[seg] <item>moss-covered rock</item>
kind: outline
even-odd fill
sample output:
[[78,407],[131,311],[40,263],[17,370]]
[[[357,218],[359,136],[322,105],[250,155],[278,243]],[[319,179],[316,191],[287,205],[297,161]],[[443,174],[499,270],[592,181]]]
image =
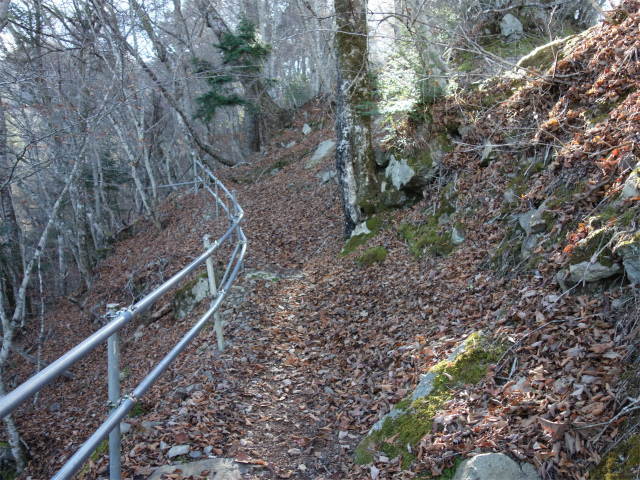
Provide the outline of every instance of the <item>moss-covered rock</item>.
[[385,177],[396,190],[406,190],[415,194],[421,194],[423,190],[438,177],[440,161],[447,153],[453,150],[454,146],[445,133],[441,133],[428,142],[426,148],[410,153],[396,152],[392,154],[387,154],[384,163],[386,167]]
[[[210,290],[207,272],[205,271],[176,291],[174,295],[173,306],[173,314],[175,319],[183,319],[201,303],[204,299],[210,295]],[[217,277],[216,281],[220,281]]]
[[616,232],[614,228],[607,226],[597,229],[591,232],[585,239],[581,240],[571,252],[569,258],[570,265],[576,265],[584,262],[597,261],[602,265],[609,267],[613,265],[615,257],[611,249],[610,243]]
[[371,266],[375,263],[380,263],[384,262],[389,252],[383,246],[379,246],[366,250],[361,256],[356,258],[355,261],[358,266],[365,267]]
[[351,238],[346,243],[341,252],[340,256],[343,257],[352,253],[360,246],[366,244],[368,240],[376,236],[381,230],[383,226],[383,219],[380,217],[374,217],[359,225],[355,229]]
[[401,455],[403,468],[407,468],[416,457],[408,451],[407,446],[415,447],[425,435],[433,431],[433,419],[445,403],[453,397],[452,390],[467,384],[476,384],[486,376],[488,365],[497,361],[503,349],[500,345],[491,344],[479,334],[473,334],[449,358],[433,367],[422,379],[414,392],[374,426],[368,435],[357,448],[355,454],[355,462],[359,464],[371,463],[379,452],[391,458]]
[[541,71],[545,71],[553,65],[556,59],[561,60],[566,56],[566,52],[571,51],[576,44],[580,41],[589,30],[578,35],[571,35],[567,37],[559,39],[538,47],[525,56],[518,62],[518,66],[525,68],[533,68]]
[[408,242],[410,252],[417,258],[425,254],[432,254],[438,256],[445,256],[451,253],[454,247],[463,243],[466,230],[464,223],[458,222],[451,228],[450,224],[453,216],[456,212],[456,205],[457,195],[453,183],[448,183],[439,196],[439,206],[434,215],[425,223],[419,225],[411,224],[405,224],[400,227],[399,232],[400,236]]

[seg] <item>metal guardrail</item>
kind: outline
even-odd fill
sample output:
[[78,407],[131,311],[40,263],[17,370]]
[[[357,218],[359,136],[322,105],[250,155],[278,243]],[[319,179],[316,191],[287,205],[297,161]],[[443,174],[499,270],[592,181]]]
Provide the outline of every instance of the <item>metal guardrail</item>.
[[[244,213],[236,199],[235,191],[231,192],[201,162],[194,160],[194,182],[196,195],[199,183],[212,194],[215,200],[217,219],[220,206],[227,215],[229,226],[226,232],[211,245],[205,235],[205,252],[175,275],[137,303],[123,310],[106,315],[112,320],[106,325],[37,374],[0,399],[0,418],[3,418],[94,350],[109,338],[109,385],[111,412],[108,418],[52,478],[57,480],[70,478],[77,472],[105,438],[110,435],[110,479],[120,480],[120,423],[155,382],[208,322],[214,317],[219,349],[224,350],[222,327],[218,311],[239,272],[243,267],[243,261],[246,251],[246,238],[240,226]],[[152,306],[155,301],[174,288],[191,273],[206,262],[213,301],[211,307],[131,393],[120,397],[119,384],[119,350],[117,340],[119,331]],[[236,245],[220,283],[221,289],[217,292],[213,273],[212,256],[227,239],[232,242],[235,231]],[[227,202],[217,194],[221,190],[225,194]],[[201,166],[201,177],[196,169]],[[215,191],[211,189],[210,182],[214,187]]]

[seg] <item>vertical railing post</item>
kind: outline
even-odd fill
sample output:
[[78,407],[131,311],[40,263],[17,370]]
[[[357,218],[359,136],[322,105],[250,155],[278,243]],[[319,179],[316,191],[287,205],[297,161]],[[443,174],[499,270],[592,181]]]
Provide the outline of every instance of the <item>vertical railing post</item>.
[[[119,336],[119,331],[108,337],[108,391],[109,409],[112,413],[117,407],[120,400],[120,378],[119,359],[120,355]],[[110,480],[121,480],[121,439],[120,424],[111,431],[109,437],[109,458]],[[108,304],[107,318],[111,321],[117,317],[116,308],[119,304]]]
[[198,191],[198,183],[197,166],[196,157],[194,152],[193,151],[191,152],[193,159],[193,163],[194,179],[195,195],[197,195]]
[[[233,218],[232,207],[233,197],[229,198],[227,194],[225,203],[227,207],[227,213],[229,229],[233,224]],[[229,237],[230,245],[233,245],[233,235],[232,233]]]
[[216,179],[215,183],[215,187],[216,213],[216,226],[219,222],[219,204],[218,187],[218,183]]
[[[220,352],[224,352],[224,342],[222,325],[219,308],[214,315],[214,328],[217,337],[218,349]],[[217,291],[215,275],[212,258],[209,256],[206,261],[211,297],[214,299],[217,297]],[[211,246],[210,235],[204,235],[204,247],[206,251]]]

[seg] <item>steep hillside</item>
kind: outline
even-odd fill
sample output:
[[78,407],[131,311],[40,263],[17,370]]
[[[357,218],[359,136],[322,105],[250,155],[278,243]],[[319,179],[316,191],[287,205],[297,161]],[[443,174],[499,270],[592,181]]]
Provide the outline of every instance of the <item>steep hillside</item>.
[[[517,460],[532,463],[543,478],[605,478],[594,468],[611,447],[624,458],[632,458],[633,442],[620,450],[625,433],[633,433],[638,381],[633,369],[638,331],[634,264],[639,192],[632,190],[640,136],[640,41],[637,3],[629,3],[618,24],[597,26],[548,71],[480,84],[434,106],[432,124],[406,123],[399,135],[382,146],[386,154],[421,150],[435,137],[446,138],[454,149],[443,156],[437,177],[414,206],[378,212],[364,233],[343,251],[341,199],[330,159],[308,170],[305,165],[319,143],[335,136],[329,107],[310,103],[273,142],[270,151],[250,165],[218,171],[245,209],[249,251],[243,275],[223,316],[230,348],[220,355],[212,329],[205,330],[148,395],[123,442],[124,477],[145,479],[156,467],[189,458],[168,458],[170,447],[188,444],[190,457],[223,456],[251,465],[251,478],[413,478],[417,475],[449,477],[462,458],[480,452],[502,452]],[[99,266],[94,289],[73,296],[84,309],[63,299],[45,320],[44,359],[52,360],[97,328],[95,317],[109,301],[126,305],[170,276],[201,250],[202,235],[215,229],[215,215],[207,195],[190,190],[169,195],[162,204],[164,231],[159,235],[150,222],[141,222]],[[104,348],[73,369],[77,380],[63,380],[41,392],[37,403],[23,406],[16,417],[33,456],[27,475],[44,479],[60,466],[106,415],[106,357]],[[132,326],[124,334],[124,392],[130,391],[203,309],[204,305],[180,322],[167,315]],[[439,376],[436,393],[417,404],[406,398],[434,365]],[[371,427],[398,403],[405,413],[362,444]],[[18,384],[33,373],[34,366],[16,357],[9,379]],[[97,454],[84,474],[85,478],[105,477],[107,457]],[[470,346],[460,362],[442,363],[466,339]],[[20,347],[29,349],[41,326],[33,322]],[[634,478],[638,462],[622,462],[623,478]],[[301,135],[305,122],[313,131]]]

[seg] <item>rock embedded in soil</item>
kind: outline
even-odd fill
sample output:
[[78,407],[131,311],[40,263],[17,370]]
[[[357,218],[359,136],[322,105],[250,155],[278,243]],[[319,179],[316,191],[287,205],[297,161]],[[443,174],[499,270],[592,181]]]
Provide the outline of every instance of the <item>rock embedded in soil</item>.
[[336,148],[336,142],[332,140],[327,140],[320,143],[315,153],[311,159],[306,162],[305,168],[309,170],[315,167],[321,163],[327,158],[332,155]]
[[468,459],[462,462],[457,470],[453,480],[537,480],[538,476],[535,468],[532,464],[526,463],[520,465],[506,455],[499,453],[488,453],[479,455]]
[[197,461],[184,464],[177,466],[164,466],[157,469],[149,478],[149,480],[159,480],[167,475],[177,474],[179,478],[200,477],[203,472],[207,471],[211,472],[205,475],[207,478],[213,480],[237,480],[243,478],[243,475],[250,470],[250,466],[235,462],[229,458],[216,458]]
[[177,456],[185,455],[189,453],[190,449],[190,445],[179,445],[171,448],[167,454],[167,457],[171,459]]

